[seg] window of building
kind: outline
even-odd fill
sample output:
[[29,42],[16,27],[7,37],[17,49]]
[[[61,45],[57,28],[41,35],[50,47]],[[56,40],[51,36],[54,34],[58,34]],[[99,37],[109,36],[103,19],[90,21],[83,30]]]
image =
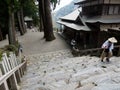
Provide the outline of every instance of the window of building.
[[113,14],[114,12],[114,6],[109,6],[109,14]]
[[116,5],[111,5],[109,6],[109,10],[108,14],[119,14],[120,12],[120,6]]
[[114,9],[114,14],[118,14],[119,10],[119,6],[115,6]]
[[118,14],[120,14],[120,5],[119,7]]
[[108,15],[109,13],[109,5],[108,7],[107,5],[103,7],[103,13],[104,15]]

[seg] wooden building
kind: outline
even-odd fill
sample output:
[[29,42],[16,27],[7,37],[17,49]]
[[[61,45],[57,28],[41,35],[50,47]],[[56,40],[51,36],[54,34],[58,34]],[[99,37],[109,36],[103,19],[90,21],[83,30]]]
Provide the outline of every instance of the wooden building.
[[24,19],[26,26],[26,28],[32,28],[33,24],[33,19],[31,17],[27,17],[27,15]]
[[60,33],[62,33],[62,35],[64,35],[69,43],[70,43],[70,42],[73,38],[77,43],[77,45],[80,49],[85,48],[86,48],[86,42],[87,44],[86,37],[84,37],[88,32],[89,34],[91,30],[90,29],[86,24],[85,26],[85,24],[80,17],[80,13],[78,8],[77,10],[76,10],[69,14],[63,17],[61,17],[59,21],[56,22],[62,25],[60,26],[64,26],[64,29],[62,30],[61,29],[63,28],[59,29],[61,30]]
[[[74,4],[77,5],[81,8],[82,8],[82,12],[80,12],[77,18],[73,21],[72,21],[69,19],[64,19],[64,17],[61,17],[61,22],[66,22],[73,23],[79,25],[78,30],[74,29],[75,30],[71,30],[77,33],[75,34],[77,35],[73,36],[78,38],[77,41],[79,43],[84,47],[82,48],[92,48],[101,47],[102,44],[107,38],[115,36],[118,41],[118,44],[120,44],[120,0],[81,0],[83,1],[79,0],[81,1]],[[62,24],[70,29],[71,29],[70,26],[72,27],[73,26],[69,24],[69,26],[68,26],[64,24],[59,21],[58,23]],[[90,30],[86,30],[86,26],[88,29]],[[69,32],[68,28],[67,30],[66,28],[67,32]],[[80,11],[78,10],[77,10],[78,12]],[[82,39],[79,38],[82,37]],[[72,16],[71,18],[73,18]],[[79,34],[78,32],[79,30]],[[83,27],[85,28],[82,28]]]

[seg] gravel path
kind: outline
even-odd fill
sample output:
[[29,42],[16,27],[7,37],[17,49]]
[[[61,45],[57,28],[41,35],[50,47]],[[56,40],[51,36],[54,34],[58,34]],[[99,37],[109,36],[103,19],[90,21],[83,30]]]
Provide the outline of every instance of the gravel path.
[[20,38],[21,41],[19,42],[21,42],[23,46],[23,50],[25,55],[29,55],[43,53],[55,51],[66,49],[68,49],[70,48],[66,43],[64,39],[63,41],[63,37],[62,39],[57,33],[54,33],[56,38],[55,40],[48,42],[45,41],[45,39],[43,39],[43,33],[39,32],[28,32],[26,35]]
[[[21,36],[17,35],[18,37],[19,42],[20,42],[23,47],[23,51],[24,55],[28,55],[37,54],[48,52],[56,51],[65,49],[69,49],[70,48],[63,38],[62,38],[56,33],[54,33],[56,38],[54,41],[46,42],[44,38],[43,40],[43,32],[32,32],[34,31],[29,29],[27,33],[25,35]],[[0,47],[4,47],[3,46],[8,44],[8,40],[5,40],[0,42]]]

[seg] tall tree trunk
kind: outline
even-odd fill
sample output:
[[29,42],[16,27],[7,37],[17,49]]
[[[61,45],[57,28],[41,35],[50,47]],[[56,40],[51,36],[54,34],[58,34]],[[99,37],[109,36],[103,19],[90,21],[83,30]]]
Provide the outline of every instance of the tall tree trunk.
[[46,31],[46,27],[45,24],[46,26],[45,21],[45,12],[44,5],[45,1],[43,0],[38,0],[39,2],[39,14],[42,16],[39,18],[43,19],[40,21],[42,21],[44,34],[44,38],[46,38],[46,34],[45,29]]
[[24,33],[25,32],[27,32],[25,25],[23,12],[23,8],[22,6],[20,11],[21,19],[21,20]]
[[18,24],[20,32],[20,35],[24,35],[24,33],[21,20],[20,13],[18,10],[17,14]]
[[15,28],[14,17],[14,13],[13,12],[9,12],[9,29],[8,34],[9,44],[11,44],[15,45],[16,41],[15,32]]
[[40,31],[42,32],[44,30],[43,26],[43,22],[41,14],[40,16],[39,14],[40,18]]
[[47,41],[51,41],[55,39],[54,32],[53,34],[53,29],[52,20],[51,13],[50,0],[44,0],[47,2],[44,3],[45,13],[45,18],[44,16],[45,20],[45,31],[44,29],[46,36],[45,34],[46,38],[45,36],[46,40]]
[[0,41],[3,40],[3,35],[2,34],[1,27],[0,29]]
[[41,4],[42,6],[41,2],[42,4],[41,0],[38,0],[39,4],[39,14],[40,26],[39,27],[40,31],[43,31],[44,27],[43,29],[43,25],[42,14],[42,8]]

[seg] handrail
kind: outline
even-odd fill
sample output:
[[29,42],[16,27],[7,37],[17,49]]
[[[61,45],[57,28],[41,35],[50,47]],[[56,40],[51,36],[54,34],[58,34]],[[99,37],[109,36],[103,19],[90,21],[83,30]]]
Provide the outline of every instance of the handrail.
[[27,62],[25,60],[23,63],[17,66],[13,69],[1,77],[0,78],[0,86],[4,81],[5,80],[6,80],[17,70]]
[[[3,55],[2,60],[0,65],[1,67],[2,72],[2,76],[0,78],[0,90],[9,90],[9,88],[12,88],[12,90],[18,90],[18,87],[17,86],[20,81],[21,81],[21,78],[24,74],[25,69],[26,71],[26,63],[27,63],[24,57],[24,61],[22,62],[21,54],[20,52],[20,57],[17,58],[15,54],[11,52],[9,56],[9,58],[6,53],[3,53]],[[9,82],[6,81],[9,80]]]
[[[84,55],[85,54],[89,54],[94,55],[94,53],[96,50],[97,52],[95,55],[99,55],[100,53],[103,49],[104,48],[98,48],[84,49],[85,50],[81,49],[81,50],[73,48],[72,53],[74,56]],[[119,48],[117,54],[117,56],[120,56],[120,45],[115,45],[114,48]]]
[[[102,50],[102,48],[92,48],[90,49],[80,50],[80,52],[91,51],[98,50]],[[116,45],[116,46],[113,47],[115,48],[120,48],[120,45]]]

